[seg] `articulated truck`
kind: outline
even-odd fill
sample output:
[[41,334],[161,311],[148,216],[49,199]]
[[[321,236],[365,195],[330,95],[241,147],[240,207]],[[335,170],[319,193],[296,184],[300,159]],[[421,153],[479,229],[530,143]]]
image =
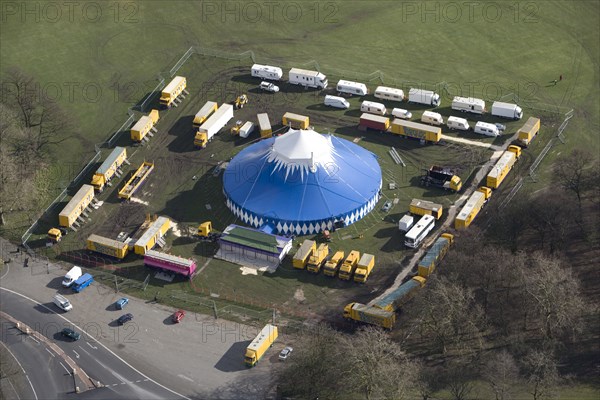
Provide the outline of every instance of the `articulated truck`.
[[250,344],[246,349],[244,361],[247,367],[251,367],[255,366],[265,353],[274,343],[278,336],[278,328],[271,324],[267,324]]
[[343,313],[344,318],[379,326],[388,329],[392,329],[396,320],[396,316],[394,311],[388,311],[374,307],[361,304],[354,302],[356,303],[351,303],[345,306]]
[[224,103],[201,125],[195,137],[194,143],[197,147],[204,148],[207,146],[208,142],[212,140],[215,135],[233,118],[233,106],[229,104]]

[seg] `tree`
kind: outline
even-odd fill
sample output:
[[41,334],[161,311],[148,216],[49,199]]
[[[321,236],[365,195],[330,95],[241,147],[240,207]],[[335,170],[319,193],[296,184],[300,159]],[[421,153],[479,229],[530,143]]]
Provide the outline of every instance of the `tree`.
[[449,363],[444,370],[443,375],[446,386],[451,395],[453,400],[466,400],[475,387],[475,382],[476,376],[471,363],[464,359],[460,359],[460,358]]
[[33,144],[36,155],[41,156],[49,145],[57,145],[72,137],[70,134],[73,128],[73,120],[56,102],[48,100],[41,106],[41,110],[39,116],[39,123],[36,129],[31,129],[31,141]]
[[533,313],[541,316],[544,335],[549,339],[554,339],[556,335],[561,334],[567,331],[576,332],[580,330],[582,326],[581,314],[586,305],[582,297],[579,283],[570,270],[563,267],[558,259],[548,257],[537,251],[528,259],[529,267],[522,271],[524,286],[533,309]]
[[592,187],[594,177],[592,168],[590,168],[594,158],[587,150],[575,149],[568,155],[557,159],[554,165],[554,172],[560,183],[563,188],[568,191],[572,191],[577,197],[579,206],[581,207],[582,194]]
[[517,364],[513,357],[505,350],[491,356],[484,365],[482,369],[482,379],[488,384],[494,395],[496,400],[507,400],[512,398],[513,390],[514,386],[519,382],[519,369]]
[[530,205],[528,223],[536,232],[541,243],[542,249],[547,243],[549,246],[551,254],[559,248],[564,242],[568,232],[570,231],[573,221],[580,215],[575,212],[576,208],[573,200],[564,195],[559,193],[552,193],[551,196],[546,193],[539,194],[529,202]]
[[8,101],[11,97],[17,105],[21,115],[23,123],[25,128],[29,128],[36,125],[35,115],[39,102],[39,85],[32,76],[27,75],[24,71],[16,67],[10,67],[6,73],[5,79],[2,85],[2,101]]
[[434,392],[442,388],[442,383],[439,378],[440,374],[436,369],[429,367],[421,360],[416,360],[414,369],[417,375],[415,383],[415,389],[419,394],[423,400],[429,400]]
[[558,372],[556,360],[549,350],[532,350],[524,359],[524,368],[526,372],[527,381],[533,400],[539,400],[557,398],[557,390],[561,381],[561,378]]
[[351,368],[345,375],[345,386],[351,388],[352,392],[363,393],[365,399],[379,398],[401,400],[406,398],[418,377],[416,364],[408,358],[397,343],[389,339],[388,334],[377,328],[370,327],[360,330],[357,334],[343,338],[345,342],[344,351]]

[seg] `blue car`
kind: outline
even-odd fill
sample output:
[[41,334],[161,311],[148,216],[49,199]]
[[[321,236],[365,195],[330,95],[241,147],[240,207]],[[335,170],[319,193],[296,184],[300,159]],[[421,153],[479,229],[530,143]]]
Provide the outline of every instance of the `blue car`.
[[116,302],[116,308],[120,310],[122,309],[128,304],[129,300],[128,298],[124,297],[120,299]]

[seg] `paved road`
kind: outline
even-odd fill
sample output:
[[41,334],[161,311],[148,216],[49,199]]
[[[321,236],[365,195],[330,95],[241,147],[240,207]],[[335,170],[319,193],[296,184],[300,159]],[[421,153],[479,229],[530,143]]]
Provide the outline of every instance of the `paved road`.
[[[85,396],[98,396],[99,392],[109,389],[129,390],[132,398],[152,398],[142,391],[153,385],[143,380],[149,378],[188,397],[196,399],[263,399],[272,384],[272,369],[281,367],[277,359],[278,350],[289,343],[282,333],[277,343],[256,368],[248,369],[243,366],[243,355],[246,346],[258,332],[257,328],[231,322],[200,314],[188,313],[181,324],[174,325],[169,321],[174,309],[133,298],[123,312],[115,310],[113,304],[122,294],[95,282],[81,293],[75,294],[59,285],[66,270],[45,261],[29,258],[28,267],[24,267],[24,256],[13,253],[16,247],[0,238],[0,255],[4,260],[9,257],[13,260],[0,273],[0,286],[26,295],[47,307],[37,306],[23,299],[15,299],[15,295],[0,290],[2,309],[8,313],[11,306],[18,315],[11,315],[19,319],[24,315],[30,315],[31,321],[23,321],[51,333],[67,322],[63,319],[56,320],[58,310],[51,301],[57,291],[68,297],[74,306],[73,310],[61,315],[98,340],[116,355],[111,358],[106,355],[94,362],[96,351],[89,346],[101,347],[92,340],[82,340],[76,344],[64,343],[67,352],[77,362],[82,361],[86,373],[103,384],[110,385],[94,394],[86,392]],[[145,376],[116,368],[112,363],[118,356]],[[133,322],[123,327],[118,327],[114,321],[124,312],[131,312],[135,317]],[[162,398],[174,398],[166,394]]]

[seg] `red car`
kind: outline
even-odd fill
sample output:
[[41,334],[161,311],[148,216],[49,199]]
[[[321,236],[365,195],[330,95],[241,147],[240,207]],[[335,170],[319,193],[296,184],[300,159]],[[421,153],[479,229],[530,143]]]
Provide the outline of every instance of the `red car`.
[[173,314],[172,319],[174,323],[178,323],[182,320],[185,315],[185,311],[183,310],[179,310]]

